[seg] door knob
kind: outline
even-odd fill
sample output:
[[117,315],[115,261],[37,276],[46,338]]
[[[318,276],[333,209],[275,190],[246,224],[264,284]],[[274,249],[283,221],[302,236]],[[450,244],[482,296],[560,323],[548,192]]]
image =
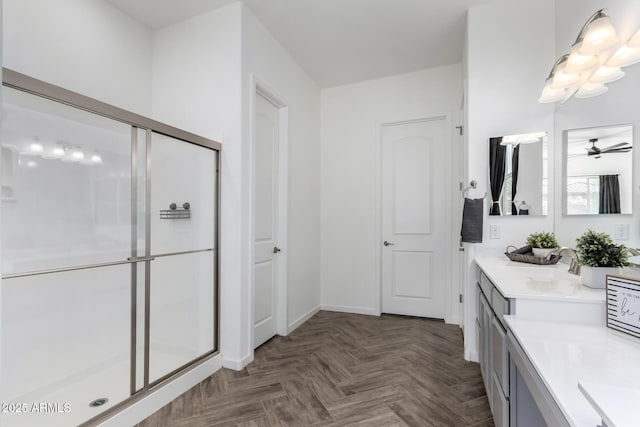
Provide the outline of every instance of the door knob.
[[384,246],[392,246],[396,244],[386,241],[383,242]]
[[273,249],[273,253],[276,254],[282,251],[281,250],[281,249],[276,246]]

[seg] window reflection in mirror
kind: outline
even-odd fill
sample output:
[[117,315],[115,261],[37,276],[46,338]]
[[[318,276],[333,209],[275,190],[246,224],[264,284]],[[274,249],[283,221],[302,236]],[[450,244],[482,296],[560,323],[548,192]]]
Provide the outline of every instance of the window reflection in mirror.
[[629,125],[620,125],[585,129],[569,130],[564,133],[565,145],[565,184],[564,189],[565,215],[632,214],[633,127]]
[[490,138],[489,151],[489,158],[490,192],[491,199],[489,215],[514,216],[546,215],[548,207],[548,156],[547,135],[544,131],[535,133],[512,135]]

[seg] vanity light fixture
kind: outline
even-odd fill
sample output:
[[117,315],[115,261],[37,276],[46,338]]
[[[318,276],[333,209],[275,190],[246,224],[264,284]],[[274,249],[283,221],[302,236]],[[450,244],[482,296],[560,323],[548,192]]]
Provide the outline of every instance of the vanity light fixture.
[[42,154],[44,150],[44,147],[40,141],[38,137],[33,137],[31,144],[30,142],[27,149],[25,150],[20,151],[20,154],[29,155],[33,156]]
[[623,45],[609,17],[601,9],[592,15],[583,26],[571,48],[570,53],[559,58],[554,65],[545,83],[539,102],[544,103],[565,102],[573,96],[577,98],[587,98],[600,95],[608,91],[606,84],[621,79],[625,74],[620,68],[640,62],[640,30]]
[[547,136],[547,132],[536,132],[534,133],[512,135],[504,136],[499,144],[504,146],[509,145],[528,144],[535,143],[540,141]]

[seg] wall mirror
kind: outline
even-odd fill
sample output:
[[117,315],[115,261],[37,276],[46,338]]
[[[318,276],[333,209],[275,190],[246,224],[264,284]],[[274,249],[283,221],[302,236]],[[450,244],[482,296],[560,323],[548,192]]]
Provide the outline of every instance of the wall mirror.
[[548,204],[548,148],[546,131],[526,134],[512,135],[490,138],[489,151],[490,202],[489,215],[500,216],[541,216],[547,214]]
[[632,214],[633,162],[633,125],[617,125],[565,131],[563,137],[565,146],[564,167],[565,172],[564,183],[564,214],[572,215]]

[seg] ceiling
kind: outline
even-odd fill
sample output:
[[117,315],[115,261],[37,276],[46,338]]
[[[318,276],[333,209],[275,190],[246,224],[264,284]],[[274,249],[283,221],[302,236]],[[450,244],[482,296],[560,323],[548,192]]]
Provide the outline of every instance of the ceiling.
[[[462,57],[466,11],[470,7],[494,0],[242,0],[246,5],[316,82],[321,87],[330,87],[461,62]],[[233,3],[234,0],[106,0],[151,29],[157,29],[201,13]]]

